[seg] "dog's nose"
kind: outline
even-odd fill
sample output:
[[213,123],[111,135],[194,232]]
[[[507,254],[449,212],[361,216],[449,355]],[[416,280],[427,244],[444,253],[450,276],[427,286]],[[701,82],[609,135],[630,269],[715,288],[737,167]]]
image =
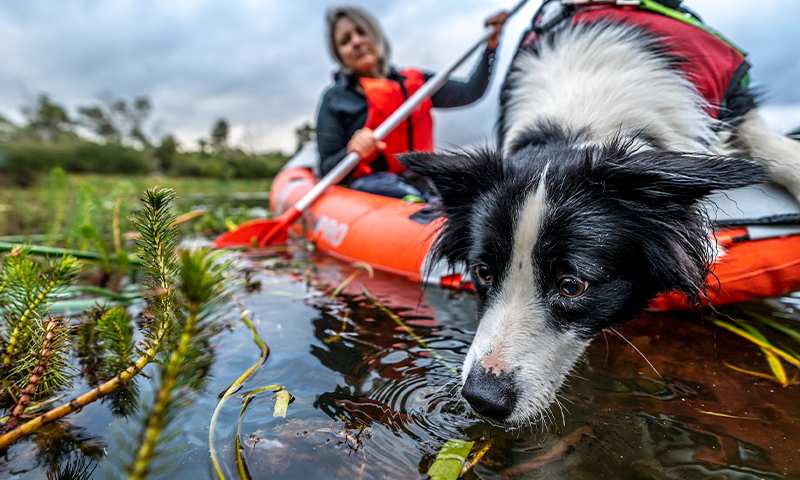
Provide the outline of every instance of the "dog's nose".
[[476,365],[470,372],[462,389],[462,395],[477,412],[485,416],[501,421],[505,420],[511,413],[517,401],[517,395],[512,375],[505,373],[498,375],[484,370],[480,365]]

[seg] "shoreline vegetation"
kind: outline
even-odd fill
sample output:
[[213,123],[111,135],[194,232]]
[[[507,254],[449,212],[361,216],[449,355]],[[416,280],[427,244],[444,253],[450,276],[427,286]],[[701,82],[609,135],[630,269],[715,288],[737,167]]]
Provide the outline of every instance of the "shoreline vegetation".
[[[0,115],[0,186],[32,186],[56,167],[70,174],[158,175],[179,178],[186,177],[216,179],[226,181],[236,179],[272,179],[289,158],[281,151],[258,152],[245,150],[229,143],[230,127],[226,119],[220,118],[213,124],[208,137],[199,138],[196,146],[181,145],[172,133],[163,134],[157,139],[145,133],[153,108],[148,97],[137,97],[129,101],[106,94],[95,104],[76,107],[77,112],[70,114],[66,107],[55,102],[46,94],[42,94],[29,104],[21,108],[26,123],[20,126]],[[306,124],[296,130],[298,151],[304,143],[314,138],[314,128]]]

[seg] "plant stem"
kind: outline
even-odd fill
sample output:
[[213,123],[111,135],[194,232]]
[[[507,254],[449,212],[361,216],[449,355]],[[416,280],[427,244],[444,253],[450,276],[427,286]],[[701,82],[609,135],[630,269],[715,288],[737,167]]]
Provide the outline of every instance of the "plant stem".
[[153,409],[142,437],[142,441],[135,458],[129,480],[142,480],[147,476],[150,464],[161,436],[164,424],[163,420],[167,412],[167,408],[171,401],[174,388],[190,344],[194,337],[199,319],[198,306],[193,303],[190,307],[190,313],[179,341],[177,347],[172,353],[168,361],[161,387],[157,393]]
[[242,310],[240,316],[251,331],[254,340],[261,350],[262,354],[260,360],[238,378],[227,390],[218,404],[212,416],[209,428],[209,451],[217,476],[221,480],[225,480],[225,477],[221,469],[214,444],[214,433],[218,417],[226,400],[235,393],[260,365],[265,362],[269,353],[269,349],[267,345],[260,337],[251,321],[246,317],[247,313],[253,313],[248,310]]
[[[26,248],[28,252],[48,256],[57,256],[70,255],[80,259],[103,261],[104,255],[97,253],[71,249],[19,244],[0,241],[0,251],[10,251],[16,248]],[[139,265],[143,263],[141,259],[134,255],[129,255],[129,263]]]
[[17,426],[27,405],[34,397],[40,380],[45,372],[45,366],[51,352],[51,348],[54,334],[57,324],[55,320],[49,319],[46,328],[46,335],[41,347],[41,352],[39,361],[29,379],[14,409],[0,434],[4,434]]
[[4,359],[4,364],[10,364],[13,356],[16,352],[15,348],[20,334],[28,321],[32,316],[35,311],[49,294],[56,285],[60,279],[56,277],[54,277],[33,301],[29,304],[17,323],[11,336],[9,342]]
[[0,452],[17,440],[34,432],[44,425],[60,419],[80,409],[115,390],[126,383],[143,369],[147,364],[151,362],[160,349],[161,344],[167,331],[167,322],[164,322],[159,329],[149,349],[132,365],[127,369],[118,373],[116,377],[84,394],[29,421],[0,436]]
[[114,207],[112,213],[112,229],[113,239],[115,251],[115,255],[119,255],[121,248],[120,230],[119,223],[119,214],[121,209],[122,197],[121,192],[115,199]]

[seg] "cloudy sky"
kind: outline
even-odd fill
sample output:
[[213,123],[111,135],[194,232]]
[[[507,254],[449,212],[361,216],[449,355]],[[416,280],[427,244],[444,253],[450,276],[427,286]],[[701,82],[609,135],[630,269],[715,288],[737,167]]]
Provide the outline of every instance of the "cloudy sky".
[[[25,0],[0,2],[0,115],[21,123],[20,108],[44,91],[74,114],[78,106],[94,103],[107,92],[124,99],[146,94],[155,106],[145,131],[156,138],[174,132],[187,149],[195,149],[198,137],[207,136],[213,122],[223,116],[232,126],[232,141],[250,150],[294,150],[294,128],[315,119],[320,96],[331,82],[333,67],[324,43],[323,12],[332,2],[320,0],[66,0]],[[706,21],[750,53],[754,85],[762,87],[766,120],[777,130],[788,131],[800,125],[800,1],[759,0],[690,0],[683,2],[697,11]],[[515,0],[378,0],[361,2],[381,21],[393,47],[392,63],[399,66],[412,66],[435,71],[465,50],[482,34],[482,20],[499,9],[510,7]],[[491,88],[480,102],[469,107],[436,113],[437,142],[441,146],[464,146],[490,139],[497,108],[498,89],[516,44],[540,0],[533,0],[507,25]],[[466,76],[476,63],[473,59],[461,73]]]

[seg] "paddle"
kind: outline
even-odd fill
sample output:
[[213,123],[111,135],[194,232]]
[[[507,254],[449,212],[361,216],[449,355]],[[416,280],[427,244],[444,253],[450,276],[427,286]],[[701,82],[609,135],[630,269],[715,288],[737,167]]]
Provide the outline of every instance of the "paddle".
[[[275,219],[264,219],[249,221],[218,237],[214,243],[215,248],[240,247],[256,245],[261,247],[286,241],[289,227],[317,200],[328,187],[339,182],[356,167],[361,159],[355,151],[349,154],[293,206]],[[424,99],[429,97],[439,89],[453,72],[475,51],[492,36],[493,31],[488,31],[480,40],[465,53],[431,78],[378,127],[374,131],[374,137],[378,140],[382,140],[420,104]],[[522,0],[509,12],[509,17],[516,13],[528,0]]]

